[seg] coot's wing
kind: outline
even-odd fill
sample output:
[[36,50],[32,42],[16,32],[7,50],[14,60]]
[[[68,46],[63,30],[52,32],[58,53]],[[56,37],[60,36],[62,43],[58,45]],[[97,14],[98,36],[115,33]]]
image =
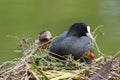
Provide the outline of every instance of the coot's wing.
[[61,42],[61,41],[65,39],[66,36],[68,31],[66,31],[64,32],[58,36],[58,38],[54,41],[52,45],[56,45]]
[[51,54],[51,55],[60,59],[65,59],[63,58],[59,56],[58,57],[59,51],[59,45],[66,37],[68,31],[66,31],[64,32],[58,36],[58,38],[54,41],[53,42],[51,48],[50,46],[50,50],[49,54]]

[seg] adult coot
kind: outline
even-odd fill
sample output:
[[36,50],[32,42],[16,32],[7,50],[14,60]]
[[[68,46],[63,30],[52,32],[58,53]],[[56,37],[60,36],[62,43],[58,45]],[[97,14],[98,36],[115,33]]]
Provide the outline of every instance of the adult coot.
[[61,59],[65,59],[66,57],[66,55],[70,55],[71,54],[75,60],[80,59],[81,59],[81,56],[82,58],[83,56],[87,63],[91,62],[93,60],[94,60],[93,48],[92,48],[90,39],[93,39],[93,37],[90,32],[90,28],[87,24],[83,23],[76,23],[72,25],[69,30],[63,33],[55,40],[50,48],[50,54],[56,57]]

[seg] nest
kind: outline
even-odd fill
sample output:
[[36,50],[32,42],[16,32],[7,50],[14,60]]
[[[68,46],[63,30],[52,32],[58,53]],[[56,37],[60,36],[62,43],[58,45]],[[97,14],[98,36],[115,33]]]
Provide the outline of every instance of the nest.
[[[13,61],[9,61],[1,63],[0,64],[0,80],[120,80],[120,59],[116,57],[120,56],[120,51],[118,51],[115,55],[106,57],[103,57],[103,55],[100,56],[96,59],[91,64],[87,64],[84,62],[80,62],[80,60],[74,61],[70,56],[66,61],[60,60],[49,55],[49,48],[48,43],[50,46],[50,42],[55,38],[50,39],[47,43],[45,40],[45,43],[40,43],[39,39],[36,44],[36,42],[31,45],[28,40],[28,39],[23,38],[21,42],[20,40],[20,49],[23,51],[21,52],[25,55],[21,58],[17,59]],[[99,48],[97,46],[98,52],[100,52]],[[47,44],[47,48],[46,46]]]
[[1,63],[0,68],[0,80],[115,80],[119,78],[120,80],[120,59],[116,58],[116,56],[120,55],[120,51],[113,56],[105,58],[107,59],[105,60],[103,56],[98,57],[96,60],[91,63],[93,64],[80,63],[80,61],[75,61],[71,58],[70,58],[66,61],[64,61],[57,59],[53,57],[48,54],[48,50],[47,49],[43,49],[40,51],[39,52],[37,48],[31,49],[30,47],[30,50],[25,50],[24,53],[28,54],[19,59],[13,61],[9,61]]

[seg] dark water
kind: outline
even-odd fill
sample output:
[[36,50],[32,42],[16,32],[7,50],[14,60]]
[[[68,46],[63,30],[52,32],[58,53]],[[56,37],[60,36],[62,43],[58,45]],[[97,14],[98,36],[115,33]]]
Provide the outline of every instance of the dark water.
[[69,28],[71,24],[75,23],[76,22],[85,22],[90,25],[92,29],[94,29],[98,26],[101,25],[105,26],[102,29],[105,35],[103,36],[99,35],[97,39],[97,42],[100,48],[104,53],[109,55],[110,54],[116,53],[119,49],[120,51],[120,4],[119,6],[120,0],[96,0],[92,1],[88,0],[68,0],[70,1],[64,0],[17,0],[1,0],[0,3],[0,61],[12,60],[13,59],[21,56],[23,55],[19,53],[15,53],[14,50],[16,50],[18,45],[18,41],[16,39],[8,37],[5,36],[9,35],[16,36],[20,38],[25,37],[29,37],[33,39],[35,39],[37,35],[40,31],[46,30],[50,30],[51,31],[53,35],[58,35]]

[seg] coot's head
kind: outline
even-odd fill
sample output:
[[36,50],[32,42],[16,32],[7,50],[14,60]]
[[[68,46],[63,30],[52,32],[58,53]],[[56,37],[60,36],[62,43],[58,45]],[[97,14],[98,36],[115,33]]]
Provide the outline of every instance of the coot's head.
[[91,39],[93,40],[93,37],[90,32],[90,26],[86,25],[88,24],[82,23],[76,23],[72,25],[68,32],[67,36],[74,36],[78,37],[87,36]]

